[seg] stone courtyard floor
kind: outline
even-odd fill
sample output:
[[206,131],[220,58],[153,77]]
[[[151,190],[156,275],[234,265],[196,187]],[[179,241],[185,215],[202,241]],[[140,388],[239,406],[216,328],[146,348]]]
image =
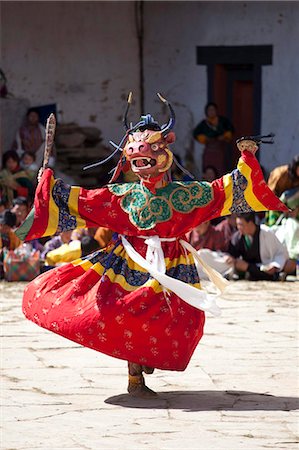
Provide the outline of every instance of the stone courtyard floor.
[[186,449],[207,450],[260,450],[265,449],[298,450],[298,322],[298,281],[269,283],[238,281],[230,284],[221,303],[222,316],[217,318],[208,315],[204,335],[186,371],[182,373],[156,370],[154,374],[146,376],[148,385],[160,394],[155,400],[137,400],[126,395],[127,374],[126,363],[85,348],[41,328],[25,319],[21,311],[22,292],[26,283],[0,283],[2,345],[1,350],[2,379],[1,384],[1,450],[43,449],[122,450],[182,450]]

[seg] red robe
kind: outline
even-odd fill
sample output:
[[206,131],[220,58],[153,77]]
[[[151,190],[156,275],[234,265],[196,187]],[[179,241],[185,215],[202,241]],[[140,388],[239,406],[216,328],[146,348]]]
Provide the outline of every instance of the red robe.
[[[129,258],[118,234],[123,234],[141,256],[145,257],[147,247],[142,237],[157,235],[161,238],[184,238],[185,234],[201,222],[236,212],[261,211],[271,209],[283,211],[287,209],[267,187],[256,159],[251,153],[244,152],[235,171],[211,183],[203,182],[173,182],[153,193],[143,185],[136,183],[114,184],[100,189],[90,190],[65,185],[61,180],[54,180],[51,169],[45,171],[36,191],[34,206],[26,221],[17,232],[20,238],[28,240],[79,227],[107,227],[115,232],[112,242],[104,249],[42,274],[28,285],[24,293],[23,310],[26,317],[43,327],[85,346],[118,358],[161,369],[184,370],[202,336],[205,318],[204,312],[188,304],[171,291],[168,298],[164,293],[162,287],[148,272]],[[192,255],[186,251],[177,239],[171,242],[162,242],[167,275],[200,289],[200,283]]]

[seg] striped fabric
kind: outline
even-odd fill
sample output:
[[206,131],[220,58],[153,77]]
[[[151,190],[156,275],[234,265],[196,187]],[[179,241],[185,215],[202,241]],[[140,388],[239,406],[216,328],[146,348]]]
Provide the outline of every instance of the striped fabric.
[[26,317],[43,327],[83,345],[112,356],[156,368],[175,370],[185,369],[203,333],[205,313],[188,304],[171,291],[167,291],[144,269],[129,258],[118,235],[122,234],[139,254],[145,259],[148,246],[138,236],[158,236],[165,239],[162,243],[167,275],[200,290],[200,283],[192,254],[180,244],[180,239],[199,223],[236,212],[261,211],[271,209],[286,211],[286,206],[268,189],[257,161],[251,153],[244,152],[235,171],[209,184],[205,182],[173,182],[153,193],[144,186],[137,183],[111,185],[100,189],[90,190],[65,185],[61,180],[54,180],[51,170],[47,169],[37,189],[33,210],[16,234],[24,241],[79,227],[91,227],[102,226],[115,231],[114,241],[105,249],[42,274],[28,285],[24,294],[23,310]]

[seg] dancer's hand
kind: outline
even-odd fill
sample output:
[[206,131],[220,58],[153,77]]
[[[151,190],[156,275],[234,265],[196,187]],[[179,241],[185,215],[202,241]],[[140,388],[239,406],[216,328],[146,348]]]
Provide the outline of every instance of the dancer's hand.
[[251,152],[254,155],[258,149],[259,148],[257,143],[255,141],[251,140],[243,140],[239,142],[238,141],[237,146],[241,153],[246,150],[247,151]]

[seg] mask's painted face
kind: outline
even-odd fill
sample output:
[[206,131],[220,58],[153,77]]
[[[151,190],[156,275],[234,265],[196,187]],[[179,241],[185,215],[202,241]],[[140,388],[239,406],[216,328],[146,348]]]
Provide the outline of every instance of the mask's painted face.
[[165,138],[160,131],[145,130],[133,132],[128,135],[128,139],[124,148],[124,153],[131,166],[132,171],[137,175],[142,178],[156,177],[170,169],[173,161],[173,154],[167,146],[175,141],[175,135],[173,132],[169,132]]

